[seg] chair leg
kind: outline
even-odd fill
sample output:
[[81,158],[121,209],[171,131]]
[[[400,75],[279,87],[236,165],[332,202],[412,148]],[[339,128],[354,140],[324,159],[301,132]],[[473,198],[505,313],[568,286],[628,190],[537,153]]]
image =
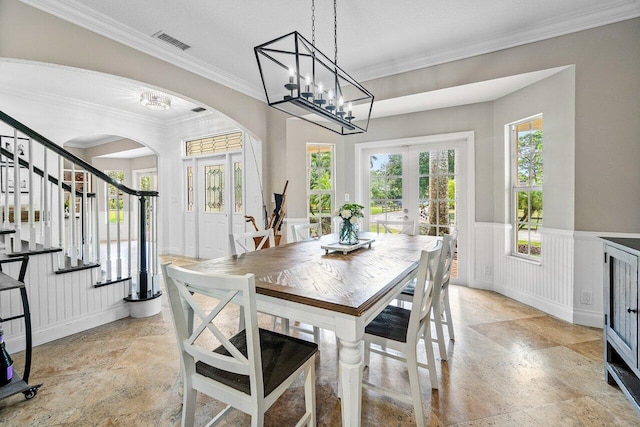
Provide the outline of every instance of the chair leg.
[[[420,385],[418,371],[416,348],[415,345],[413,349],[408,349],[407,355],[407,365],[410,383],[411,392],[416,420],[416,425],[419,427],[424,427],[424,417]],[[431,366],[429,369],[429,376],[432,377]]]
[[446,343],[443,330],[442,321],[441,304],[439,304],[433,308],[434,317],[434,321],[436,329],[436,334],[439,351],[441,359],[447,361],[447,354]]
[[432,389],[438,389],[438,384],[436,368],[435,359],[433,349],[431,333],[429,325],[424,328],[423,339],[427,358],[429,374],[430,381]]
[[370,347],[371,343],[367,341],[365,341],[364,344],[364,356],[363,360],[364,366],[365,368],[369,366],[370,360]]
[[307,425],[309,427],[315,427],[316,423],[316,406],[315,383],[315,356],[314,360],[310,363],[305,371],[304,376],[305,400],[305,405],[306,413],[310,414]]
[[320,344],[320,328],[314,326],[313,329],[314,344]]
[[182,420],[182,426],[193,426],[194,423],[197,392],[192,386],[190,378],[185,378],[183,382],[183,397]]
[[290,335],[290,330],[289,319],[287,319],[282,317],[280,318],[282,329],[282,333],[286,335]]
[[453,324],[452,321],[450,305],[448,296],[448,292],[444,295],[443,304],[445,309],[446,317],[446,321],[448,329],[449,335],[449,339],[453,341],[455,340]]

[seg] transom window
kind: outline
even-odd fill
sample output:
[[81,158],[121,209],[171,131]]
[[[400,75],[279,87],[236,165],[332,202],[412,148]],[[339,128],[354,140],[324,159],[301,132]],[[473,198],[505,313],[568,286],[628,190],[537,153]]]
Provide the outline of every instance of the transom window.
[[542,116],[511,124],[512,170],[512,224],[514,232],[513,247],[512,251],[514,255],[537,259],[541,258],[541,249],[540,228],[543,222],[543,120]]
[[194,156],[206,154],[220,153],[224,152],[241,150],[243,145],[243,133],[239,131],[237,132],[227,133],[208,137],[191,140],[185,142],[186,156]]
[[308,209],[309,223],[320,223],[320,235],[331,233],[332,227],[332,215],[334,208],[335,191],[334,188],[334,146],[326,144],[307,144]]

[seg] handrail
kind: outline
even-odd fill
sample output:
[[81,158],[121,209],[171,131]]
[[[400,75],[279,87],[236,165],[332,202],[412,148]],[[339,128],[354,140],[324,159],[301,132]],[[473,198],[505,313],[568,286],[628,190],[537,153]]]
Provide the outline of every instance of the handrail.
[[[141,197],[146,196],[158,197],[159,193],[157,191],[135,190],[129,188],[75,155],[63,149],[59,146],[37,132],[17,121],[0,110],[0,119],[22,133],[37,141],[44,146],[58,154],[60,156],[74,163],[127,194]],[[20,165],[24,160],[20,159]],[[25,162],[27,166],[29,164]]]

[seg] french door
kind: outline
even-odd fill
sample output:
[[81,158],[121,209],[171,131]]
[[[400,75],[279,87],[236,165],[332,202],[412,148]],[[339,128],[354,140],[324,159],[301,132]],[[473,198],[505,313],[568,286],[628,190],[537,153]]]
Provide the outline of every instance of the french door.
[[[365,229],[375,232],[377,220],[407,221],[415,221],[417,234],[440,236],[449,232],[452,227],[458,228],[459,238],[457,260],[452,276],[455,283],[467,283],[469,269],[468,256],[468,223],[469,217],[468,194],[467,141],[447,141],[399,146],[380,146],[362,150],[360,159],[362,188],[360,193],[366,208],[364,221]],[[401,226],[395,228],[391,227],[392,231],[401,232]]]

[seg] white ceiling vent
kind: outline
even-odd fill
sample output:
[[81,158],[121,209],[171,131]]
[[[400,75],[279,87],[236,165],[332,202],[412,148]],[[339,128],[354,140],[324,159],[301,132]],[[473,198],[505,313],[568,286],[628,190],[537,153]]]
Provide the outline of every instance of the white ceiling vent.
[[153,37],[163,41],[176,47],[184,51],[190,48],[191,48],[191,46],[184,43],[165,33],[161,30],[152,35],[152,37]]

